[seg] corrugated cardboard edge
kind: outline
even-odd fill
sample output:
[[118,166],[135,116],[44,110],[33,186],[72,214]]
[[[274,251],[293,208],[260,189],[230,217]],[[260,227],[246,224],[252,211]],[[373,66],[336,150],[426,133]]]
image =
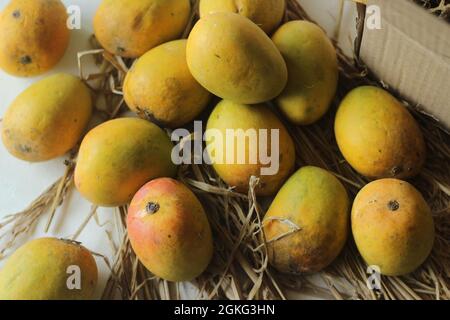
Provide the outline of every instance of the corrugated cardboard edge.
[[391,87],[421,110],[437,119],[445,128],[450,129],[450,26],[432,15],[417,5],[408,0],[369,0],[367,4],[368,8],[373,5],[379,6],[381,15],[381,29],[368,29],[367,20],[371,17],[366,14],[366,22],[363,33],[360,54],[361,59],[375,75],[379,79]]

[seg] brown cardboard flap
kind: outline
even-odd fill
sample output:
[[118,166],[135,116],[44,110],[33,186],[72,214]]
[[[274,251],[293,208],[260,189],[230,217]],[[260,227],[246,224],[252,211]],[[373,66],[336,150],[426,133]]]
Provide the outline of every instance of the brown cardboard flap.
[[[381,9],[381,29],[369,29],[366,23],[362,40],[360,55],[362,59],[375,74],[380,79],[410,101],[417,104],[419,108],[432,115],[448,128],[450,127],[450,25],[440,20],[417,5],[408,0],[368,0],[368,6],[375,5]],[[368,13],[366,20],[371,18]]]

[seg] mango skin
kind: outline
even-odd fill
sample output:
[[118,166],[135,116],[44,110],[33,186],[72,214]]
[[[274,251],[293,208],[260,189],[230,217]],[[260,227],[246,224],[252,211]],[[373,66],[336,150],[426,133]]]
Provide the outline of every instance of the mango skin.
[[88,87],[77,77],[67,74],[55,74],[33,84],[19,95],[8,108],[3,118],[2,139],[5,146],[10,153],[20,159],[32,162],[46,161],[63,155],[75,146],[81,138],[88,124],[92,114],[92,99]]
[[189,0],[103,0],[98,8],[94,17],[94,32],[97,39],[104,48],[108,51],[119,56],[130,58],[135,58],[139,57],[151,49],[161,44],[179,37],[182,33],[187,25],[190,15],[191,8]]
[[151,179],[161,177],[171,177],[175,175],[177,170],[171,159],[172,143],[164,131],[152,123],[141,119],[129,118],[121,118],[106,122],[96,127],[87,134],[82,142],[79,152],[75,173],[75,184],[80,193],[87,199],[96,205],[108,207],[114,207],[127,204],[140,187]]
[[396,178],[401,179],[413,177],[419,173],[425,161],[426,155],[426,148],[423,135],[416,121],[401,103],[386,91],[378,87],[362,86],[351,91],[342,101],[337,113],[335,121],[335,135],[340,150],[345,158],[352,167],[361,174],[370,178]]
[[289,76],[287,87],[276,100],[276,102],[284,116],[294,124],[299,125],[308,125],[317,121],[327,112],[336,93],[339,75],[336,51],[333,45],[321,28],[313,23],[305,21],[290,21],[279,28],[271,38],[286,60]]
[[[350,204],[347,193],[343,185],[336,177],[326,170],[312,166],[308,166],[300,169],[290,177],[276,196],[264,218],[263,223],[266,241],[268,242],[269,258],[272,265],[279,271],[292,274],[318,272],[330,264],[340,253],[346,242],[349,228]],[[288,223],[283,223],[280,219],[286,219],[298,226],[300,230],[280,238],[278,238],[293,229]]]
[[405,275],[414,271],[424,262],[432,250],[435,234],[433,218],[430,209],[420,193],[412,185],[407,182],[396,179],[381,179],[370,183],[361,190],[356,197],[353,205],[351,217],[353,234],[358,250],[368,265],[374,265],[379,267],[382,274],[389,276],[398,276]]
[[268,36],[257,26],[246,18],[234,13],[215,13],[204,17],[198,21],[189,35],[187,47],[187,63],[192,74],[199,83],[209,91],[221,98],[244,104],[255,104],[268,101],[279,95],[287,83],[287,70],[286,65],[280,53]]
[[163,44],[149,51],[137,60],[126,76],[124,84],[124,98],[131,110],[145,116],[150,116],[163,125],[173,128],[177,128],[186,124],[191,121],[202,112],[210,100],[211,94],[207,91],[194,79],[189,70],[186,61],[186,40],[178,40]]
[[[213,167],[217,173],[229,186],[234,187],[237,192],[247,192],[249,188],[249,182],[252,175],[260,178],[260,181],[255,190],[256,194],[262,196],[270,196],[275,194],[293,170],[295,165],[295,149],[293,141],[287,130],[283,124],[271,110],[265,105],[247,105],[239,104],[226,100],[222,100],[215,108],[211,114],[207,123],[207,129],[205,135],[208,154],[212,160],[216,154],[215,149],[220,150],[220,144],[216,144],[213,131],[218,130],[226,140],[223,143],[222,153],[225,155],[233,153],[231,146],[227,146],[226,130],[230,129],[247,131],[249,129],[259,130],[264,129],[268,129],[267,145],[268,143],[268,151],[264,150],[262,152],[271,155],[271,129],[279,129],[279,171],[274,175],[261,175],[261,168],[270,167],[261,163],[259,157],[257,163],[251,165],[249,156],[250,152],[249,144],[247,138],[245,153],[245,163],[239,164],[236,159],[237,155],[238,139],[235,139],[235,146],[234,151],[235,157],[234,162],[230,164],[224,163],[213,163]],[[261,151],[256,147],[257,155]]]
[[169,281],[189,281],[199,276],[208,266],[213,254],[213,243],[211,229],[205,212],[200,202],[194,194],[182,183],[170,178],[161,178],[149,182],[136,193],[129,207],[127,219],[127,228],[132,247],[139,259],[147,269],[157,276]]
[[0,14],[0,68],[12,75],[22,77],[29,77],[42,74],[53,68],[62,58],[68,46],[70,38],[70,31],[67,27],[66,23],[68,16],[64,4],[59,0],[11,0],[5,8]]
[[[66,240],[62,240],[54,238],[41,238],[28,242],[13,253],[4,266],[0,271],[0,300],[89,300],[94,298],[94,293],[97,285],[98,273],[95,260],[89,251],[77,243]],[[81,289],[76,289],[70,290],[67,286],[67,282],[72,283],[69,278],[73,274],[73,270],[67,269],[71,266],[77,266],[80,268],[81,282]]]
[[201,0],[199,5],[200,15],[201,17],[218,12],[232,12],[237,13],[251,20],[252,21],[267,33],[272,32],[282,21],[285,11],[286,4],[284,0]]

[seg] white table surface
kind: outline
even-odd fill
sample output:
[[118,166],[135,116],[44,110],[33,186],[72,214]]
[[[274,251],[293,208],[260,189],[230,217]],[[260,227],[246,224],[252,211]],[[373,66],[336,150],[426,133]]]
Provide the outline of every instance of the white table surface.
[[[0,219],[7,215],[23,210],[49,186],[63,175],[65,167],[63,163],[65,157],[42,163],[33,164],[21,161],[12,157],[0,142]],[[40,79],[53,73],[64,72],[78,74],[77,63],[77,52],[90,49],[88,39],[93,32],[92,19],[95,11],[101,0],[64,0],[65,6],[78,5],[81,9],[81,17],[82,25],[80,30],[72,30],[70,46],[61,62],[50,72],[42,76],[30,79],[13,77],[0,70],[0,118],[16,96],[31,84]],[[72,188],[62,207],[58,208],[49,233],[45,233],[44,228],[49,214],[43,215],[35,229],[31,234],[19,239],[18,245],[22,244],[28,240],[44,236],[69,237],[75,232],[89,213],[90,209],[90,204],[82,198],[76,190]],[[84,245],[91,250],[102,254],[112,260],[113,252],[105,231],[116,232],[111,218],[113,210],[101,208],[98,212],[101,224],[100,226],[92,219],[78,238]],[[301,3],[310,15],[326,29],[331,37],[337,22],[337,16],[339,5],[339,0],[300,0]],[[354,5],[346,0],[345,7],[345,20],[341,34],[341,46],[347,49],[351,47],[351,38],[355,20]],[[100,296],[110,272],[101,258],[96,260],[99,268],[99,283],[96,297]],[[0,9],[4,8],[9,0],[0,0]],[[0,266],[5,262],[6,258],[0,261]],[[0,243],[4,243],[4,238]]]

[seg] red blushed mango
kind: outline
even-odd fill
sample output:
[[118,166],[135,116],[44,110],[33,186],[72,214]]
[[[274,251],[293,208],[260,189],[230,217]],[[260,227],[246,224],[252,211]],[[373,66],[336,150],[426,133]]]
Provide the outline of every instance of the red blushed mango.
[[129,207],[127,219],[128,233],[133,250],[147,269],[157,276],[169,281],[189,281],[200,275],[207,267],[212,257],[213,251],[213,244],[210,226],[207,217],[201,204],[194,194],[183,184],[171,178],[161,178],[149,182],[136,193]]

